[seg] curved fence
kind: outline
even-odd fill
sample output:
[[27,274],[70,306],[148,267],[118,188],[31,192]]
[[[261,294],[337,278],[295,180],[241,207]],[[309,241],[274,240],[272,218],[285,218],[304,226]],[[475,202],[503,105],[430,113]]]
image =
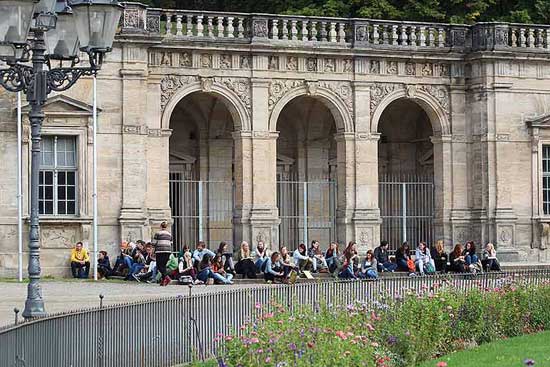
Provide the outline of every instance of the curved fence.
[[334,304],[347,304],[358,301],[367,303],[377,301],[383,295],[402,294],[405,290],[421,291],[431,289],[445,284],[464,291],[474,288],[494,288],[511,279],[520,279],[529,284],[537,284],[550,279],[550,269],[537,270],[487,273],[475,275],[440,275],[425,277],[388,277],[373,281],[330,281],[289,285],[276,285],[254,289],[230,290],[215,293],[161,299],[82,310],[29,321],[0,330],[0,366],[51,367],[97,367],[173,366],[216,355],[216,344],[214,340],[218,334],[239,330],[239,326],[251,319],[257,311],[257,303],[265,304],[274,299],[285,305],[310,305],[315,311],[321,303]]

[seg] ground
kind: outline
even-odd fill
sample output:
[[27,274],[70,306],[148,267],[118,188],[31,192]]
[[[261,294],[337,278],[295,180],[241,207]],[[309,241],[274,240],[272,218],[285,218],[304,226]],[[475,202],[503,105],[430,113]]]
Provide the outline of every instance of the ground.
[[[164,297],[170,297],[189,294],[188,286],[172,285],[163,288],[157,285],[132,282],[111,281],[74,280],[49,280],[41,282],[46,311],[49,313],[53,313],[99,306],[99,293],[104,295],[104,305],[108,305]],[[0,327],[14,322],[14,314],[13,310],[16,306],[22,313],[26,296],[27,283],[20,283],[13,281],[0,281],[0,288],[2,297],[0,297]],[[225,289],[257,288],[270,285],[261,283],[257,284],[213,285],[209,286],[201,285],[192,288],[193,294],[219,291]]]
[[424,363],[419,367],[432,367],[436,366],[438,362],[443,361],[447,363],[448,367],[475,367],[484,366],[507,367],[520,367],[526,365],[523,361],[530,359],[535,361],[535,366],[545,367],[550,365],[550,330],[542,333],[521,336],[486,344],[472,350],[459,352],[435,360]]

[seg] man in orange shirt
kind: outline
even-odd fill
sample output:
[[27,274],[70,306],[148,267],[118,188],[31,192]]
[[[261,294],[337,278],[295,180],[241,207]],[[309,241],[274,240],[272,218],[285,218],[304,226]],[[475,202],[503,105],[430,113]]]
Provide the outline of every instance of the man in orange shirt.
[[88,252],[83,246],[82,242],[78,242],[75,247],[71,251],[71,268],[72,274],[74,278],[82,278],[86,279],[89,275],[90,265],[90,260]]

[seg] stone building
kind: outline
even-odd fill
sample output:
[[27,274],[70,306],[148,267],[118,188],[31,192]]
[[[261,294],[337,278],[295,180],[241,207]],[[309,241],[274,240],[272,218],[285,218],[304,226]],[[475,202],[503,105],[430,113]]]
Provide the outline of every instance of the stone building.
[[[147,8],[135,3],[127,3],[115,45],[98,77],[98,147],[99,247],[113,252],[120,240],[149,239],[162,220],[171,218],[177,247],[204,239],[214,248],[220,240],[233,244],[263,240],[273,247],[320,239],[323,244],[356,240],[362,250],[376,246],[381,239],[389,239],[394,248],[404,239],[410,242],[444,240],[448,246],[471,239],[479,243],[494,242],[504,262],[549,262],[550,222],[550,27],[489,22],[470,26],[369,20],[213,13]],[[92,80],[83,78],[68,93],[52,96],[46,104],[41,182],[41,231],[43,272],[49,274],[66,270],[68,250],[76,240],[92,241]],[[16,197],[16,117],[14,96],[2,90],[0,106],[0,160],[4,169],[0,179],[0,276],[14,274],[17,266]],[[25,194],[28,190],[29,128],[24,120],[23,154]],[[23,209],[28,214],[26,194]]]

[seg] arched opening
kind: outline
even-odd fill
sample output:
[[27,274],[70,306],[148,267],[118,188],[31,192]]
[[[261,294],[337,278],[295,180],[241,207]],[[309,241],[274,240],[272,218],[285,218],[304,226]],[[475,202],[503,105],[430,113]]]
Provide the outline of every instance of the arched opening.
[[396,249],[402,242],[407,241],[411,247],[415,247],[419,241],[426,241],[432,243],[434,236],[434,228],[433,224],[435,207],[434,198],[434,150],[431,138],[434,134],[430,120],[424,109],[413,100],[401,98],[394,101],[387,106],[382,113],[378,125],[378,130],[381,135],[379,143],[378,156],[380,186],[379,191],[379,203],[382,221],[381,232],[381,240],[388,240],[392,249]]
[[173,222],[172,230],[175,247],[179,249],[186,245],[193,247],[200,240],[207,242],[210,247],[216,247],[220,241],[225,241],[231,246],[233,242],[232,216],[233,210],[234,147],[232,135],[234,123],[231,113],[221,97],[203,92],[195,92],[186,96],[177,103],[170,117],[170,127],[172,131],[169,144],[170,166],[170,200]]
[[277,202],[280,220],[279,231],[279,245],[285,245],[292,248],[302,242],[306,243],[314,239],[319,241],[324,245],[336,239],[336,214],[337,144],[334,137],[337,131],[335,120],[331,112],[321,100],[307,96],[298,96],[285,105],[277,119],[277,130],[279,134],[277,142]]

